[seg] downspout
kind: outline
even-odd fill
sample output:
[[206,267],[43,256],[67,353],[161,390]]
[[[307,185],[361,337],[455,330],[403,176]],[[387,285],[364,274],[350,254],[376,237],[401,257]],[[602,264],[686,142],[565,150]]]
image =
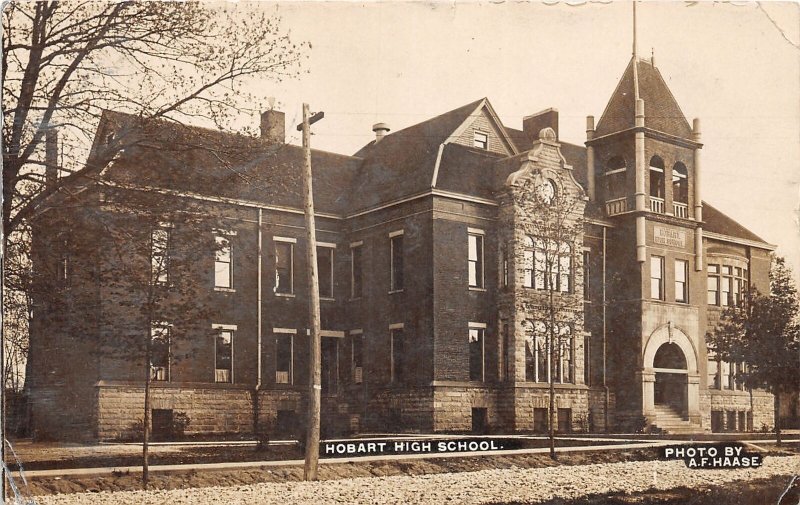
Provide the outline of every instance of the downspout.
[[[704,269],[703,235],[702,222],[703,218],[702,213],[702,202],[700,177],[701,173],[701,165],[700,146],[696,146],[693,152],[694,177],[692,178],[694,185],[694,218],[698,225],[695,230],[695,253],[696,257],[695,264],[695,270],[699,272]],[[694,142],[699,143],[701,139],[700,122],[700,118],[694,118],[692,132]]]
[[605,396],[604,421],[604,429],[607,434],[609,431],[609,415],[610,395],[607,383],[607,337],[606,314],[606,273],[607,229],[604,225],[602,239],[602,329],[602,344],[603,376],[603,385]]
[[259,433],[260,429],[260,401],[259,396],[262,383],[262,285],[263,281],[262,276],[262,236],[263,210],[258,207],[257,254],[257,377],[253,395],[254,419],[254,434],[260,444],[262,439]]

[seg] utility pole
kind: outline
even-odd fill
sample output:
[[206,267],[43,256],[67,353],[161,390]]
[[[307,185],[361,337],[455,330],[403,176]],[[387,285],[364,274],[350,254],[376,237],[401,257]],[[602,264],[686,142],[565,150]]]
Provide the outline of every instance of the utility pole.
[[324,117],[324,113],[320,112],[310,117],[309,104],[303,103],[303,123],[297,127],[302,133],[302,140],[304,151],[304,167],[303,178],[305,223],[307,234],[307,250],[310,330],[310,373],[306,438],[305,450],[304,480],[310,481],[317,480],[319,453],[321,397],[321,324],[315,222],[313,195],[310,137],[310,125]]

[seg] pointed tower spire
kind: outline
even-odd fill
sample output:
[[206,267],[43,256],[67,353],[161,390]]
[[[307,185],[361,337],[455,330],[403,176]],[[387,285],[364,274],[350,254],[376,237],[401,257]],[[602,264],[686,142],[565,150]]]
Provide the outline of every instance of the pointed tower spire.
[[633,36],[632,51],[633,69],[634,91],[634,97],[637,102],[640,97],[639,89],[638,68],[637,39],[637,27],[636,4],[636,0],[633,0]]

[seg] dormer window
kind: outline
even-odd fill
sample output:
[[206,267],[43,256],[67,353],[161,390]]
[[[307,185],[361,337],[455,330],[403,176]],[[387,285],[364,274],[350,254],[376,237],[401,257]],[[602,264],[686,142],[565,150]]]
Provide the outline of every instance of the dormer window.
[[474,139],[473,146],[484,150],[488,149],[488,134],[482,132],[474,131]]

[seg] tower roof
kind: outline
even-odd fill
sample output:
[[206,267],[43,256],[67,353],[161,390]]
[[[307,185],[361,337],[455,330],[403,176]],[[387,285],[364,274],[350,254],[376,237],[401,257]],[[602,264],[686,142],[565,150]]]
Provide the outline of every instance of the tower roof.
[[685,139],[692,139],[692,129],[658,69],[648,60],[632,58],[609,101],[596,129],[596,136],[602,136],[628,129],[635,126],[634,62],[637,61],[639,96],[644,101],[645,127]]

